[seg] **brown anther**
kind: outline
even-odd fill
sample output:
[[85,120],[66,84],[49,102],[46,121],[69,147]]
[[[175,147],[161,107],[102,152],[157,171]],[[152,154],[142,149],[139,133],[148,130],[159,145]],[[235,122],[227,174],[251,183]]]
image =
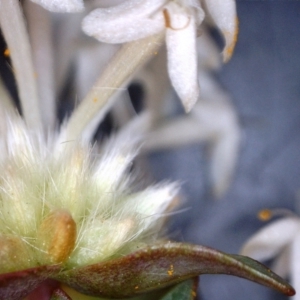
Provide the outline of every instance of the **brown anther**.
[[62,210],[56,210],[48,215],[41,224],[38,232],[37,239],[38,246],[41,250],[43,258],[42,263],[60,263],[65,261],[69,256],[73,250],[75,245],[76,237],[76,224],[71,215],[68,211]]
[[260,210],[258,213],[258,218],[263,221],[268,221],[272,216],[272,211],[268,209],[262,209],[264,210]]
[[10,51],[7,47],[4,51],[4,53],[3,53],[5,57],[9,57],[10,55]]

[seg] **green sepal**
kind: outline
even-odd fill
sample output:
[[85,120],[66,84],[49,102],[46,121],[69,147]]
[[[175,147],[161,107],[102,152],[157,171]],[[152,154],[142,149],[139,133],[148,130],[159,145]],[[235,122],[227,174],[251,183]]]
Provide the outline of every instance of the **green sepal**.
[[275,289],[285,294],[290,296],[295,293],[294,289],[280,277],[261,264],[247,257],[236,255],[230,255],[207,247],[189,244],[168,242],[168,243],[151,246],[117,259],[61,272],[53,277],[78,291],[84,294],[94,296],[115,299],[135,296],[164,288],[173,285],[202,274],[226,274],[241,277]]
[[198,278],[193,278],[195,279],[190,279],[180,283],[172,287],[166,292],[164,296],[163,296],[158,300],[192,300],[196,297],[198,282]]

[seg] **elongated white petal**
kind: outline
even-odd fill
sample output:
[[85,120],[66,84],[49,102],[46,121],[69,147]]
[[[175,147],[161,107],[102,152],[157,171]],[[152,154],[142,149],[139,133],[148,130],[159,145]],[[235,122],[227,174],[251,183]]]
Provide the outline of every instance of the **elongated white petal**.
[[225,193],[229,186],[234,172],[238,156],[241,137],[240,126],[234,108],[231,104],[231,100],[229,96],[217,83],[213,77],[205,72],[199,72],[199,80],[202,86],[201,93],[201,101],[198,102],[192,113],[198,118],[199,122],[198,127],[207,131],[208,139],[211,143],[211,149],[210,153],[211,161],[211,178],[214,194],[218,199]]
[[188,13],[182,8],[172,2],[173,6],[169,5],[165,11],[167,29],[166,38],[168,57],[168,70],[171,82],[174,88],[181,100],[186,111],[189,112],[197,101],[199,94],[199,89],[197,77],[197,62],[196,39],[196,27],[194,15]]
[[291,245],[289,245],[284,248],[284,249],[278,256],[272,266],[272,269],[275,273],[284,278],[287,278],[290,272],[291,256]]
[[264,260],[272,258],[276,255],[281,251],[283,247],[292,242],[295,237],[300,231],[300,222],[298,218],[289,217],[274,222],[264,228],[257,233],[248,240],[242,249],[241,254],[243,255],[250,256],[258,260]]
[[298,291],[298,292],[294,298],[293,296],[293,299],[298,300],[300,299],[300,292],[299,294],[300,288],[300,233],[299,230],[297,235],[296,235],[292,244],[291,255],[290,265],[291,271],[291,278],[292,284],[296,291]]
[[[211,37],[206,31],[203,31],[200,36],[197,40],[198,60],[200,67],[203,68],[211,70],[216,70],[220,69],[221,65],[221,59],[219,54],[219,50],[216,45],[216,44]],[[202,87],[202,82],[200,79],[201,85]],[[201,94],[202,96],[202,92],[201,90]]]
[[160,0],[147,1],[136,0],[132,1],[124,1],[126,2],[113,8],[101,9],[97,9],[93,11],[83,20],[82,27],[83,31],[88,35],[93,36],[100,41],[108,43],[122,43],[139,39],[158,33],[164,29],[164,20],[161,14],[153,15],[156,10],[160,8],[162,1]]
[[84,4],[82,0],[31,0],[31,1],[40,5],[46,9],[53,12],[67,12],[72,13],[79,12],[84,10]]
[[226,63],[231,57],[237,40],[238,28],[238,21],[236,13],[236,7],[235,0],[205,0],[206,5],[207,9],[213,20],[223,34],[225,39],[225,47],[223,51],[223,58]]
[[203,127],[200,120],[191,114],[187,116],[178,118],[177,119],[162,123],[159,127],[148,134],[145,142],[142,149],[145,151],[151,151],[161,149],[166,149],[174,147],[179,147],[187,144],[198,143],[201,141],[206,141],[209,139],[211,131],[206,129],[208,128],[205,126]]

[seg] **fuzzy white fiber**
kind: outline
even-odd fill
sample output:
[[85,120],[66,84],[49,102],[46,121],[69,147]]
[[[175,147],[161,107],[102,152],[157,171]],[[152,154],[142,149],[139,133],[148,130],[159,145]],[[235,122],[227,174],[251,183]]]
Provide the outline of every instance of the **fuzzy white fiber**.
[[[158,232],[163,221],[162,215],[170,205],[177,191],[176,184],[161,184],[142,191],[132,192],[133,180],[128,171],[134,157],[139,139],[136,134],[131,144],[127,143],[135,125],[141,126],[141,122],[136,120],[100,148],[76,144],[64,152],[55,145],[56,137],[54,136],[45,141],[40,133],[28,131],[23,121],[19,117],[11,122],[8,118],[6,134],[1,136],[3,146],[0,176],[0,228],[1,232],[0,243],[5,243],[8,248],[0,253],[0,258],[5,258],[8,262],[5,271],[11,271],[17,267],[33,267],[38,264],[63,263],[71,267],[87,265],[98,262],[125,251],[131,251],[153,238],[153,232]],[[16,250],[22,253],[17,260],[13,259]]]

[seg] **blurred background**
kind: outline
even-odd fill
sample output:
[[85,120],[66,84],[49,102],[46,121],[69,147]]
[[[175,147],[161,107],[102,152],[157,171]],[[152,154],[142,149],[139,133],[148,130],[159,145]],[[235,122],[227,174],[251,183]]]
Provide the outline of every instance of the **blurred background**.
[[[232,96],[233,103],[237,111],[242,133],[242,142],[235,177],[229,190],[222,199],[217,200],[212,197],[207,172],[206,150],[204,145],[197,144],[170,151],[160,151],[151,155],[151,165],[156,178],[160,180],[168,178],[182,182],[182,193],[186,201],[184,205],[188,210],[172,217],[172,231],[175,237],[185,241],[206,245],[231,253],[238,253],[243,243],[254,233],[267,224],[257,218],[258,211],[265,208],[287,208],[299,213],[300,195],[300,43],[300,1],[247,1],[241,0],[236,2],[239,21],[239,35],[235,51],[232,58],[216,76],[223,86]],[[268,289],[246,281],[228,276],[212,276],[206,275],[201,277],[201,300],[232,300],[285,299],[287,298]]]

